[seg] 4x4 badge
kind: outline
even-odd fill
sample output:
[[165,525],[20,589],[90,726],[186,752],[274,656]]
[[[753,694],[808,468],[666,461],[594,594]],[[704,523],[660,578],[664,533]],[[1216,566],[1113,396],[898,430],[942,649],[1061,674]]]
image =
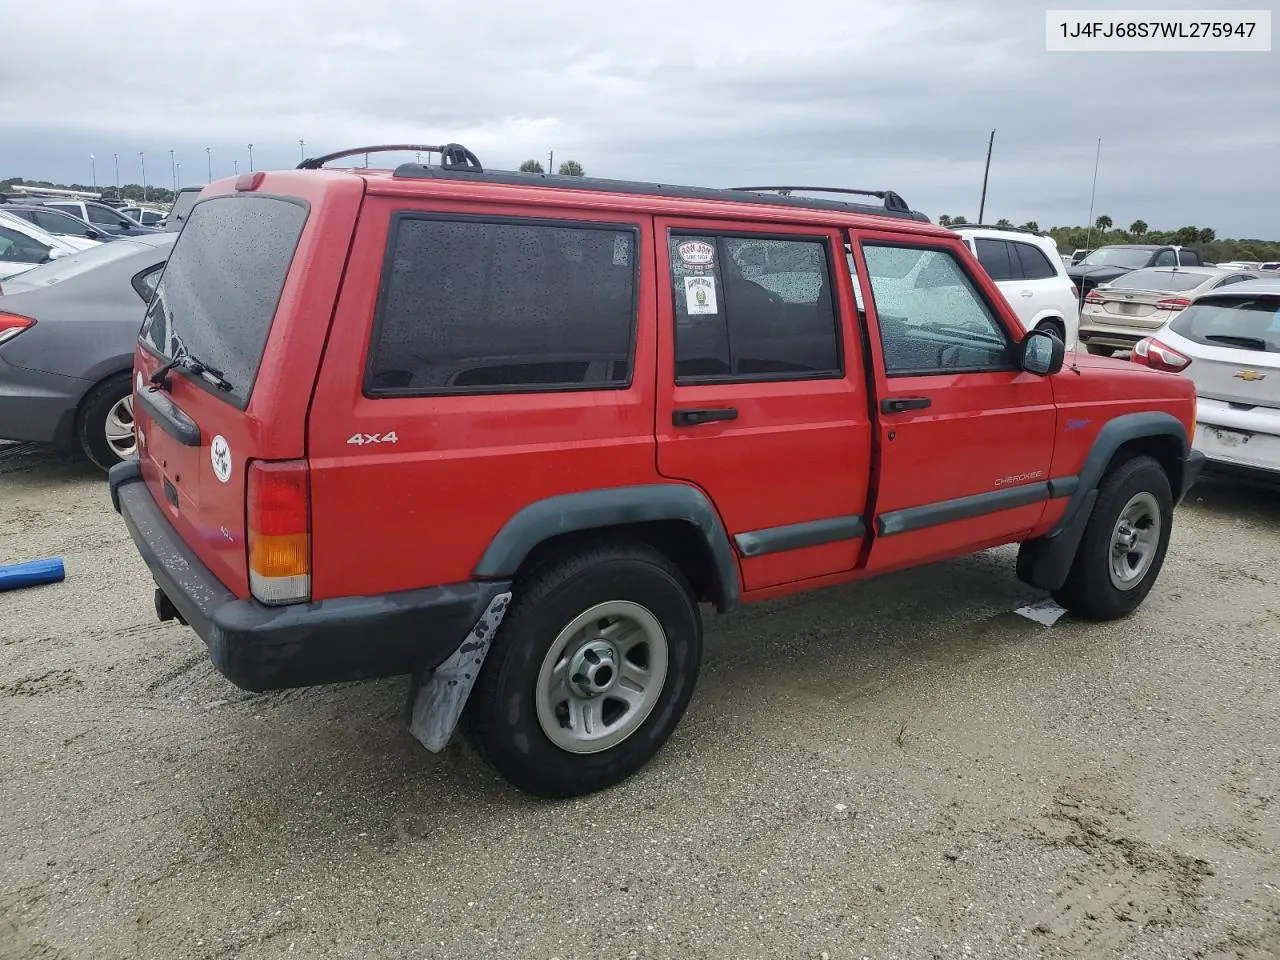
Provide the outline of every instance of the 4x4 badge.
[[1234,377],[1250,382],[1259,381],[1265,379],[1266,375],[1250,370],[1241,370],[1234,374]]

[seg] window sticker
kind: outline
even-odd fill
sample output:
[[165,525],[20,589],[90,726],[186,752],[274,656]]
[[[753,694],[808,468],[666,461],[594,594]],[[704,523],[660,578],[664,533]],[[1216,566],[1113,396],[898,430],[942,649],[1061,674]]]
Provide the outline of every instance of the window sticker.
[[691,316],[700,315],[715,315],[718,311],[714,278],[706,276],[693,276],[684,278],[687,314]]
[[686,266],[701,267],[709,267],[714,263],[715,250],[714,246],[704,241],[696,240],[691,240],[680,243],[677,248],[677,252],[680,259]]

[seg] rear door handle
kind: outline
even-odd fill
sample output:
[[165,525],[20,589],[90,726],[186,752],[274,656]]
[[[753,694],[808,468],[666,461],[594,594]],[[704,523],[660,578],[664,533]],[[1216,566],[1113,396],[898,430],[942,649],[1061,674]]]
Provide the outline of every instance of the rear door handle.
[[1021,291],[1020,295],[1025,298],[1029,298],[1034,296],[1034,291],[1025,289]]
[[725,421],[736,420],[738,416],[737,408],[704,408],[698,409],[686,408],[673,411],[673,425],[678,426],[693,426],[715,421]]
[[903,412],[908,410],[923,409],[931,406],[931,399],[926,397],[902,397],[898,398],[887,398],[881,401],[880,408],[882,412],[887,414]]

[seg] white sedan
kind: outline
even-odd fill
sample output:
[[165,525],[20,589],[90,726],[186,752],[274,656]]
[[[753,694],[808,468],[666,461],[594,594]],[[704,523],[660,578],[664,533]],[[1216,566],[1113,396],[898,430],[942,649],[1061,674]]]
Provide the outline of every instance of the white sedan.
[[1238,283],[1200,295],[1172,320],[1134,347],[1132,362],[1190,377],[1195,383],[1198,400],[1194,447],[1205,454],[1209,467],[1228,473],[1274,481],[1280,478],[1280,280],[1262,279]]
[[56,236],[16,216],[0,210],[0,280],[19,274],[41,263],[73,254],[82,249],[98,245],[97,241],[77,238],[74,242],[68,238]]

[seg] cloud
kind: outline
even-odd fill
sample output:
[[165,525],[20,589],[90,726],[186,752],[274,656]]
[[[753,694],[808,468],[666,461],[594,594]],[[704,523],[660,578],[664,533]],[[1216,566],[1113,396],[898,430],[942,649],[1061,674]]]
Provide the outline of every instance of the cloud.
[[234,161],[246,169],[251,141],[257,167],[295,164],[305,139],[307,155],[365,143],[457,140],[469,145],[489,166],[512,167],[529,156],[579,159],[593,175],[721,185],[761,180],[894,188],[925,213],[976,216],[988,131],[998,129],[986,217],[1078,224],[1087,217],[1096,140],[1103,141],[1096,210],[1122,223],[1139,216],[1156,226],[1213,225],[1221,235],[1280,236],[1272,162],[1280,142],[1280,119],[1273,110],[1280,69],[1269,54],[1049,54],[1044,51],[1044,6],[1001,0],[786,0],[652,0],[631,6],[381,0],[277,0],[277,4],[233,0],[207,5],[118,0],[107,8],[87,0],[61,0],[56,4],[21,4],[5,14],[8,36],[55,36],[64,50],[102,53],[63,57],[53,69],[44,45],[9,43],[0,67],[0,174],[85,182],[90,176],[88,153],[96,153],[99,182],[112,182],[118,153],[125,182],[140,179],[138,152],[147,154],[150,180],[169,186],[171,148],[186,183],[229,174]]

